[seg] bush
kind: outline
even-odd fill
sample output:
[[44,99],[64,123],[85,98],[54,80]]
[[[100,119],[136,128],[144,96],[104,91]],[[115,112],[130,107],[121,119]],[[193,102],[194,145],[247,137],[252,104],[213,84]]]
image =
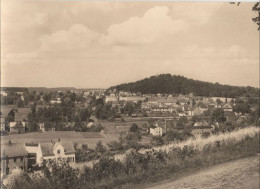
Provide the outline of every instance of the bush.
[[130,128],[130,132],[138,132],[139,128],[137,124],[135,123],[133,123]]
[[[78,169],[71,168],[67,162],[51,163],[51,171],[46,168],[44,172],[45,177],[37,180],[31,179],[27,179],[27,176],[13,179],[16,184],[15,186],[30,186],[27,188],[40,188],[39,183],[44,183],[44,188],[71,188],[72,185],[75,188],[118,188],[120,185],[132,183],[148,182],[160,178],[160,179],[165,178],[169,175],[177,174],[184,171],[214,164],[254,154],[259,151],[259,128],[251,127],[228,133],[212,136],[205,138],[192,139],[180,143],[167,145],[153,148],[152,150],[142,151],[143,152],[133,151],[125,156],[124,161],[121,162],[105,155],[104,154],[105,150],[101,142],[96,146],[96,150],[104,155],[91,168],[85,167],[84,172],[80,175]],[[89,149],[85,145],[83,149]],[[129,136],[131,139],[132,135]]]

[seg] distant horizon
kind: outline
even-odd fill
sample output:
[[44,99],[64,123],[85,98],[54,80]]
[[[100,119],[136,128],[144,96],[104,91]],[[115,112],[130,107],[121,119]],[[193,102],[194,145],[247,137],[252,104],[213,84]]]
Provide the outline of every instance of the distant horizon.
[[[29,86],[31,87],[25,86],[1,86],[1,88],[46,88],[51,89],[60,88],[64,89],[66,88],[83,89],[93,89],[97,90],[99,89],[103,90],[104,89],[108,89],[108,88],[123,84],[125,83],[119,83],[105,88],[97,87],[75,87],[71,86],[67,87],[62,87],[58,86],[56,87],[40,86],[34,87],[36,86]],[[216,84],[214,83],[219,83],[221,85],[225,85],[239,87],[247,87],[260,88],[258,85],[258,87],[247,85],[249,86],[245,86],[235,85],[225,84],[217,82],[204,81],[192,78],[187,77],[183,75],[179,75],[179,76],[184,77],[188,79],[196,80],[198,81],[211,83]],[[160,74],[152,75],[145,78],[142,78],[134,81],[126,82],[127,83],[133,83],[147,78],[151,78],[149,77],[165,74],[171,74],[169,73],[162,73]],[[172,74],[170,75],[175,75],[173,74]],[[177,76],[176,74],[175,76]]]

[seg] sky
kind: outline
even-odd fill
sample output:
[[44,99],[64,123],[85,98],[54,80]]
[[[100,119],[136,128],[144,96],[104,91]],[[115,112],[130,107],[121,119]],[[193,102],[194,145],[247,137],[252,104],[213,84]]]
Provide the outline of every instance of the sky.
[[179,75],[198,80],[231,85],[259,87],[259,32],[256,24],[251,21],[257,14],[251,10],[254,3],[242,3],[238,6],[225,2],[121,2],[117,1],[111,2],[98,1],[94,2],[84,1],[2,0],[1,5],[1,85],[7,87],[66,87],[89,88],[106,88],[123,83],[136,81],[154,75],[165,73]]

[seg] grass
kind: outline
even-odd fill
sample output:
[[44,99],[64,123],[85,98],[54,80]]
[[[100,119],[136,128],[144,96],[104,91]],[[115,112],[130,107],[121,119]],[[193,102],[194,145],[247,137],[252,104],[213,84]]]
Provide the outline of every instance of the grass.
[[[153,182],[168,179],[181,174],[200,169],[200,168],[248,156],[253,155],[259,151],[259,140],[260,128],[254,127],[249,127],[229,133],[224,133],[217,135],[213,135],[206,139],[204,138],[191,139],[183,142],[166,145],[159,147],[153,148],[152,154],[156,154],[160,153],[163,161],[147,156],[139,156],[144,158],[143,162],[148,161],[148,168],[144,169],[139,169],[134,175],[123,175],[105,182],[102,186],[106,185],[109,188],[117,188],[123,186],[128,186],[128,188],[135,188],[135,184],[141,184]],[[148,150],[143,150],[141,154],[147,154]],[[140,167],[143,165],[136,163],[136,168]],[[127,158],[126,154],[125,158]],[[100,188],[102,188],[101,184]]]
[[200,137],[195,139],[191,138],[183,142],[176,143],[172,143],[170,144],[157,147],[154,147],[152,150],[169,152],[175,148],[179,148],[183,149],[184,146],[188,146],[200,151],[204,149],[206,147],[204,146],[214,145],[218,140],[220,143],[220,145],[224,144],[235,143],[239,142],[243,140],[247,137],[252,137],[256,135],[256,134],[260,135],[260,129],[257,127],[246,127],[248,128],[244,128],[231,132],[225,133],[221,133],[217,135],[212,135],[207,138],[202,138]]
[[[260,129],[255,127],[249,127],[228,133],[224,133],[217,135],[213,135],[206,139],[205,138],[191,139],[186,141],[154,148],[149,151],[142,151],[143,153],[133,151],[124,156],[120,161],[116,161],[107,157],[103,157],[97,161],[92,169],[87,168],[87,172],[81,174],[76,171],[73,177],[71,167],[68,171],[61,169],[61,171],[54,174],[49,178],[55,178],[55,182],[40,177],[38,181],[45,182],[46,186],[41,188],[70,188],[72,184],[68,184],[64,181],[71,180],[74,184],[75,188],[100,188],[123,188],[121,187],[136,188],[137,184],[142,184],[168,179],[173,177],[177,177],[182,174],[200,169],[200,168],[252,155],[259,151],[259,139]],[[33,179],[26,184],[23,188],[30,186],[29,188],[40,188],[35,179]],[[62,176],[71,174],[70,178]],[[22,189],[20,184],[18,188]]]
[[60,137],[61,141],[65,141],[74,143],[78,143],[79,147],[82,144],[87,144],[90,148],[94,148],[95,147],[97,142],[100,141],[104,144],[105,144],[115,139],[106,136],[106,137],[99,133],[87,132],[83,132],[63,131],[54,131],[56,132],[51,132],[39,133],[35,132],[31,133],[19,134],[5,136],[1,136],[1,142],[4,143],[8,142],[10,139],[12,142],[19,143],[31,143],[31,142],[35,143],[39,143],[50,142],[51,140],[56,141],[57,141]]

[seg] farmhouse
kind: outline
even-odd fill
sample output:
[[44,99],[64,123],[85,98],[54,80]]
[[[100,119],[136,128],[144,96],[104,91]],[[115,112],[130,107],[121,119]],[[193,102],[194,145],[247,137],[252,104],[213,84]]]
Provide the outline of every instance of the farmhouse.
[[55,160],[60,159],[67,160],[73,162],[75,162],[75,150],[72,144],[73,143],[68,143],[62,142],[58,141],[60,142],[52,143],[41,143],[37,144],[31,143],[26,143],[26,149],[29,155],[29,159],[32,166],[37,165],[42,165],[43,162],[47,162],[46,163],[50,162],[50,160]]
[[28,167],[28,154],[27,152],[24,144],[12,143],[10,140],[8,144],[2,144],[1,147],[1,176],[8,175],[9,175],[12,169],[18,168],[22,170],[27,171]]

